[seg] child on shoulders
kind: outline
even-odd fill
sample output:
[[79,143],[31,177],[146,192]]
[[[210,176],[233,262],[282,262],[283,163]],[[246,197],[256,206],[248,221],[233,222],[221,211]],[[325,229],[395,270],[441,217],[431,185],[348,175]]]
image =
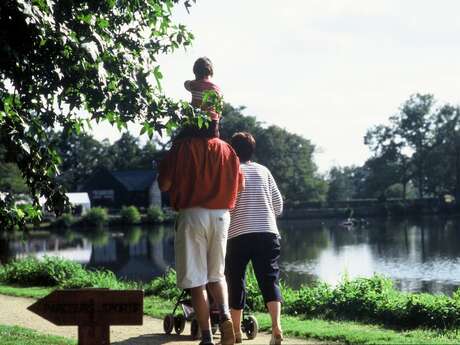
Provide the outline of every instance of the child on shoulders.
[[212,108],[206,109],[206,105],[203,105],[203,96],[206,91],[213,91],[218,95],[216,96],[222,97],[222,94],[220,88],[210,80],[213,75],[213,67],[212,63],[209,58],[205,57],[199,57],[195,62],[193,67],[193,71],[195,75],[195,80],[188,80],[184,82],[184,86],[187,90],[191,92],[192,96],[191,104],[195,107],[203,108],[203,109],[208,111],[209,114],[212,121],[219,121],[220,115],[217,111]]

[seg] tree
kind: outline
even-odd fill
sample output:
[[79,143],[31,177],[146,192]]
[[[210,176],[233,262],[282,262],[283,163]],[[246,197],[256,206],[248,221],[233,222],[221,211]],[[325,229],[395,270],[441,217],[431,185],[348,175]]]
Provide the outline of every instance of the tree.
[[456,107],[446,104],[439,109],[436,116],[436,126],[434,136],[436,145],[429,154],[427,168],[427,174],[429,177],[427,184],[428,190],[435,194],[450,193],[454,194],[459,201],[460,199],[460,107]]
[[156,163],[156,162],[160,160],[162,156],[162,153],[157,146],[155,142],[156,141],[151,140],[146,142],[146,143],[142,148],[140,153],[139,162],[139,168],[142,169],[152,169]]
[[69,192],[77,191],[79,186],[99,167],[107,165],[107,160],[111,158],[108,152],[107,142],[100,142],[93,138],[90,134],[84,133],[68,135],[62,132],[57,132],[51,137],[53,146],[55,146],[61,160],[59,167],[60,174],[56,178],[59,183]]
[[411,97],[403,105],[397,115],[390,117],[390,125],[386,126],[380,125],[370,129],[365,136],[365,144],[368,145],[374,154],[374,158],[384,159],[387,163],[391,162],[396,169],[395,173],[398,177],[399,181],[394,182],[401,182],[405,191],[405,187],[412,178],[418,189],[419,197],[423,197],[426,192],[426,178],[427,160],[432,149],[436,146],[434,134],[434,130],[436,125],[436,112],[434,108],[435,102],[433,95],[425,95],[417,94]]
[[268,167],[276,180],[283,195],[290,202],[295,203],[309,201],[324,200],[326,191],[326,182],[318,175],[316,166],[313,161],[313,157],[315,150],[315,146],[308,140],[298,135],[289,132],[276,126],[270,126],[266,128],[252,116],[246,116],[242,114],[243,107],[236,108],[226,103],[223,111],[222,118],[222,127],[220,131],[222,139],[230,141],[231,137],[235,132],[244,131],[250,132],[255,138],[256,142],[256,149],[254,160]]
[[355,173],[356,167],[334,167],[329,171],[328,182],[327,202],[336,201],[340,201],[352,199],[354,198],[356,194]]
[[97,122],[106,120],[120,128],[126,128],[129,121],[136,121],[142,123],[142,132],[152,136],[154,132],[172,128],[179,122],[201,118],[187,102],[174,102],[162,94],[160,82],[162,76],[156,60],[158,55],[172,52],[179,47],[189,45],[193,37],[184,26],[175,24],[172,20],[172,12],[175,4],[183,3],[188,9],[192,0],[151,0],[141,1],[119,0],[84,1],[70,0],[5,0],[0,2],[0,145],[6,149],[5,160],[17,164],[32,196],[35,207],[21,210],[15,207],[13,194],[0,197],[0,227],[4,230],[12,230],[19,225],[24,227],[26,222],[40,219],[38,200],[41,195],[47,197],[47,207],[59,213],[69,206],[62,187],[56,178],[61,160],[50,138],[50,132],[59,125],[67,135],[80,134],[92,120]]
[[111,170],[126,170],[135,168],[139,166],[139,162],[140,158],[141,150],[138,139],[133,136],[130,133],[126,132],[122,134],[120,139],[116,141],[113,145],[109,147],[108,152],[110,158],[111,156],[111,165],[107,168]]
[[253,134],[257,134],[257,132],[261,130],[262,124],[253,116],[247,116],[242,114],[245,108],[244,106],[234,107],[230,104],[226,103],[223,110],[221,122],[220,135],[223,140],[230,142],[231,136],[235,133],[243,131],[249,132]]
[[404,179],[401,174],[403,170],[394,156],[387,153],[382,155],[369,158],[364,164],[363,168],[367,173],[362,185],[361,192],[357,194],[359,197],[370,198],[376,198],[389,197],[388,193],[389,189],[396,184],[399,183],[403,186],[402,197],[406,199],[406,189],[407,183],[400,182]]
[[27,187],[24,181],[21,177],[20,171],[17,166],[13,163],[8,163],[0,162],[0,191],[10,193],[18,194],[22,194],[27,192]]
[[433,132],[435,123],[435,116],[434,107],[435,101],[433,95],[423,95],[417,94],[409,99],[402,107],[400,115],[393,120],[397,126],[396,134],[405,144],[408,147],[414,151],[411,161],[415,168],[415,182],[418,189],[419,196],[423,197],[425,193],[425,185],[427,161],[428,154],[433,146],[434,142]]

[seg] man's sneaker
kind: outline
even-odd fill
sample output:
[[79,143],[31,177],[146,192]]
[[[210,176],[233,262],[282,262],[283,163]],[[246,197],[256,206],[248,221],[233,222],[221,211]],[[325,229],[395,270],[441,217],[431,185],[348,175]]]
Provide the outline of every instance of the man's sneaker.
[[225,320],[220,324],[221,342],[220,340],[221,345],[231,345],[235,344],[235,336],[233,326],[233,324],[231,320]]
[[281,345],[283,338],[281,334],[277,335],[276,336],[272,334],[272,335],[269,345]]

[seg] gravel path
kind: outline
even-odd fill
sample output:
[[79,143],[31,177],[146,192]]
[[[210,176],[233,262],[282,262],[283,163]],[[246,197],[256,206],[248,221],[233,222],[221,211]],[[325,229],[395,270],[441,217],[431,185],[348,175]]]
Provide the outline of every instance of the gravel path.
[[[144,315],[143,326],[112,326],[110,334],[111,338],[111,344],[118,345],[153,345],[162,344],[177,345],[192,344],[197,345],[198,341],[192,340],[190,336],[190,325],[188,322],[183,335],[164,335],[163,329],[162,320],[149,317]],[[15,325],[37,330],[42,333],[56,335],[73,338],[77,338],[77,327],[61,326],[56,326],[26,309],[36,300],[27,298],[23,298],[0,295],[0,325]],[[255,339],[251,340],[243,339],[243,344],[248,345],[265,344],[269,344],[270,335],[266,333],[259,333]],[[283,344],[326,344],[323,342],[302,340],[291,338],[283,340]]]

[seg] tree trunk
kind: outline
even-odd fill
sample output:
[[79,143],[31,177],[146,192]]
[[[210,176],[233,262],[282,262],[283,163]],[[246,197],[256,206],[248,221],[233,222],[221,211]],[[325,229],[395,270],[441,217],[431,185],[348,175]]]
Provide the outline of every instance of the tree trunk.
[[7,263],[8,261],[12,259],[11,254],[11,252],[9,246],[9,240],[6,238],[0,235],[0,265],[3,264]]
[[455,163],[455,202],[458,206],[460,199],[460,148],[458,147],[456,148]]

